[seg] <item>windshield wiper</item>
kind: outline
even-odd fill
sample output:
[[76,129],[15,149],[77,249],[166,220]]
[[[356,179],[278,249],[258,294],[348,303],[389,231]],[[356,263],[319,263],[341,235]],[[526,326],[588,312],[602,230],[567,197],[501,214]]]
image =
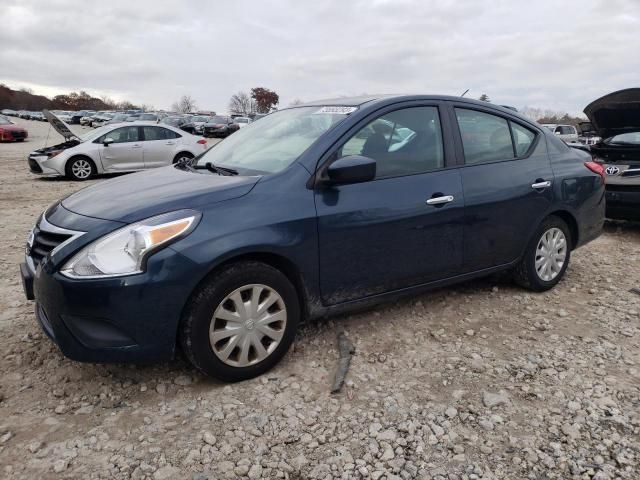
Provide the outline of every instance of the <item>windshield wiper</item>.
[[219,175],[234,176],[239,174],[237,170],[225,167],[217,166],[210,162],[208,162],[203,165],[191,165],[191,168],[198,169],[205,169],[211,172],[219,174]]

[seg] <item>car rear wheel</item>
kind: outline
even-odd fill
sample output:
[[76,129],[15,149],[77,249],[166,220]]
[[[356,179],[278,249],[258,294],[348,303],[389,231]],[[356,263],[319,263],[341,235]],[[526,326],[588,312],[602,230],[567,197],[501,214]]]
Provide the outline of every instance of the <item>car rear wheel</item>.
[[255,377],[267,371],[280,361],[289,348],[294,338],[300,315],[300,306],[295,288],[283,273],[268,265],[258,262],[243,262],[228,267],[212,276],[193,296],[186,309],[181,323],[179,338],[182,349],[192,364],[206,374],[223,381],[234,382]]
[[92,160],[86,157],[72,157],[67,163],[65,168],[66,176],[71,179],[79,181],[87,180],[96,174],[96,167]]
[[195,157],[194,156],[194,155],[188,152],[182,152],[178,154],[174,157],[173,163],[175,164],[189,160]]
[[514,280],[520,285],[534,291],[544,291],[553,288],[563,277],[570,261],[571,245],[571,235],[568,226],[560,217],[550,216],[539,226],[528,246],[524,256],[514,272]]

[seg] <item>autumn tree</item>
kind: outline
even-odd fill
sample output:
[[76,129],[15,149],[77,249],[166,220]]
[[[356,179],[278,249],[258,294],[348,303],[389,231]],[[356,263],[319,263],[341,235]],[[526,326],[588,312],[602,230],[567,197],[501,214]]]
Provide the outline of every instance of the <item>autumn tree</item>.
[[171,110],[180,113],[189,113],[193,111],[197,110],[196,101],[189,95],[183,95],[179,100],[172,105]]
[[239,92],[231,96],[229,104],[229,110],[231,114],[237,115],[248,116],[256,113],[256,102],[245,92]]
[[275,92],[265,88],[260,87],[256,87],[251,90],[251,96],[255,102],[256,108],[257,113],[261,113],[266,114],[272,111],[272,109],[276,109],[279,102],[279,95]]

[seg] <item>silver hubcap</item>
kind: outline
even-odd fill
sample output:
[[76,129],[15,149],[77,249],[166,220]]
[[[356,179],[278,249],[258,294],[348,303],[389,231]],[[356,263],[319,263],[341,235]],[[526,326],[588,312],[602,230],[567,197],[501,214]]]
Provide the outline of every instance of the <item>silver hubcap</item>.
[[539,241],[536,249],[535,266],[537,274],[542,281],[550,281],[556,278],[559,274],[565,262],[567,253],[567,242],[563,231],[555,227],[548,230],[544,233]]
[[259,363],[268,357],[276,348],[280,342],[285,330],[287,319],[287,314],[284,301],[276,291],[266,285],[258,284],[250,284],[237,289],[225,297],[216,310],[210,323],[209,334],[210,345],[215,355],[225,364],[236,367],[245,367]]
[[72,173],[78,178],[84,179],[89,177],[91,173],[91,166],[89,162],[85,160],[76,160],[72,166]]

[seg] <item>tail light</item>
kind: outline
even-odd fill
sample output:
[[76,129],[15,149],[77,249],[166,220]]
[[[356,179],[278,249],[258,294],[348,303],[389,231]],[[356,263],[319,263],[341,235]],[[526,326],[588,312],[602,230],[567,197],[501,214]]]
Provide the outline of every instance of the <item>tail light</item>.
[[597,174],[601,176],[603,183],[606,183],[606,178],[605,169],[603,165],[602,164],[591,161],[583,163],[588,169]]
[[205,139],[201,139],[197,141],[198,144],[205,145],[207,144],[207,140]]

